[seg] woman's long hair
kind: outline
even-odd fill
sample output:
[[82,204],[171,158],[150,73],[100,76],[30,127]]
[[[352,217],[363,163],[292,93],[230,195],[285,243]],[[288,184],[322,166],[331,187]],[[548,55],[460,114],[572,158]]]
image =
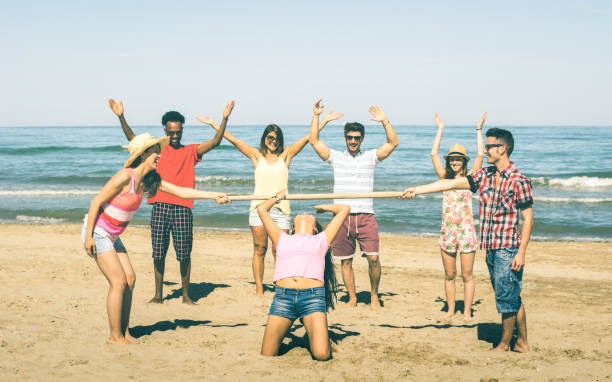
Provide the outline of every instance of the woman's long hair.
[[[329,247],[325,255],[324,283],[325,293],[326,309],[327,311],[335,309],[335,304],[337,300],[337,294],[338,284],[334,267],[331,254],[332,250],[331,246]],[[317,232],[323,232],[323,228],[318,221],[315,221]]]
[[265,144],[266,136],[271,132],[275,132],[278,139],[278,145],[277,149],[273,152],[270,153],[275,154],[281,154],[284,150],[284,141],[283,134],[281,129],[278,125],[274,124],[269,124],[265,129],[261,137],[260,142],[259,149],[260,153],[265,155],[269,151]]
[[[444,178],[447,179],[454,179],[457,174],[454,172],[450,165],[450,157],[447,157],[446,162],[445,174]],[[459,176],[466,176],[467,170],[467,162],[466,158],[462,157],[461,158],[463,164],[459,172]]]
[[[143,177],[142,182],[144,185],[144,189],[148,197],[152,197],[156,195],[156,193],[160,186],[162,180],[160,175],[155,171],[151,171]],[[134,160],[130,166],[131,168],[135,168],[139,166],[142,162],[142,155]]]

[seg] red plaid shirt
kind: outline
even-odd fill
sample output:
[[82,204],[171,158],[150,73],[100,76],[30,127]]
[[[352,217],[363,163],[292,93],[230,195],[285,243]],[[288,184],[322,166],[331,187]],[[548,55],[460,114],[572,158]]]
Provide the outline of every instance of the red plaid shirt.
[[500,173],[501,180],[499,188],[495,186],[495,179],[496,167],[492,166],[478,170],[467,177],[472,192],[480,191],[480,205],[479,209],[480,223],[480,249],[495,249],[516,247],[520,245],[521,234],[518,228],[519,222],[519,210],[530,207],[533,203],[532,187],[530,180],[520,173],[512,163]]

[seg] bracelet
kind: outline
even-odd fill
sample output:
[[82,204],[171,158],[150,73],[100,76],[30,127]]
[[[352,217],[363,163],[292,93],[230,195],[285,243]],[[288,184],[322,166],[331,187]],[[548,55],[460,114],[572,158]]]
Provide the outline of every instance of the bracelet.
[[482,128],[478,129],[480,128],[477,128],[476,131],[478,131],[482,130]]
[[273,196],[273,197],[276,201],[276,203],[279,203],[281,199],[276,195]]
[[387,122],[385,125],[383,122],[383,127],[385,127],[385,129],[387,125],[391,123],[387,120]]

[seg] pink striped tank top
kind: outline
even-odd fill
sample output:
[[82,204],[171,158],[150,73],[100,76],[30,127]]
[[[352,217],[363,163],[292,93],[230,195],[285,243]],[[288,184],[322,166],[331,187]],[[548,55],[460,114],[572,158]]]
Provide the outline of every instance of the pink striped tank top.
[[133,168],[129,168],[131,175],[131,180],[130,189],[126,192],[117,194],[110,200],[101,207],[94,231],[104,236],[110,235],[117,237],[124,231],[135,213],[138,209],[143,199],[144,190],[135,194],[134,176],[134,172]]

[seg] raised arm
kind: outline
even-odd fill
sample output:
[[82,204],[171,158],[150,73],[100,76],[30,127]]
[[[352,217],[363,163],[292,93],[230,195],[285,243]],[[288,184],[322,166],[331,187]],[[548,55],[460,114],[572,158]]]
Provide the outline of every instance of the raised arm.
[[212,140],[207,141],[203,142],[199,145],[197,149],[198,157],[202,157],[203,154],[218,146],[220,143],[223,137],[228,119],[236,102],[232,101],[226,105],[223,113],[223,117],[221,125],[217,130],[217,132]]
[[227,196],[225,193],[205,191],[187,187],[181,187],[168,182],[162,180],[159,190],[178,197],[185,199],[215,199],[218,204],[223,204],[229,201]]
[[466,177],[460,177],[453,179],[441,179],[435,182],[426,185],[422,185],[406,189],[400,198],[405,199],[411,199],[420,194],[434,193],[454,189],[469,189],[470,185]]
[[439,154],[439,149],[441,141],[444,125],[442,121],[439,118],[437,114],[434,114],[434,119],[438,128],[437,133],[435,137],[430,155],[436,172],[439,178],[443,179],[445,175],[445,168],[440,159]]
[[332,212],[334,216],[330,223],[327,226],[325,230],[328,245],[331,245],[342,225],[345,220],[350,212],[350,206],[341,204],[327,204],[325,205],[318,205],[314,207],[317,213],[328,212]]
[[527,208],[521,209],[521,215],[523,219],[523,223],[521,233],[521,242],[516,256],[515,256],[511,265],[512,270],[519,271],[524,266],[525,262],[525,258],[527,246],[530,239],[531,232],[533,224],[533,210],[531,206]]
[[[304,137],[300,139],[293,144],[286,148],[283,154],[285,158],[285,162],[287,166],[289,166],[291,159],[300,152],[309,141],[310,133]],[[328,112],[321,123],[319,127],[320,132],[325,126],[325,125],[334,120],[341,118],[344,115],[341,113],[336,113]]]
[[325,161],[329,158],[330,154],[330,150],[328,146],[319,140],[319,115],[323,112],[324,106],[319,103],[323,100],[319,98],[315,103],[313,107],[313,118],[311,124],[309,136],[309,141],[315,151],[320,158]]
[[93,233],[94,225],[97,220],[101,206],[108,201],[115,195],[122,192],[125,187],[130,184],[131,176],[128,170],[124,169],[116,173],[105,185],[102,189],[93,199],[90,205],[87,222],[84,247],[87,253],[90,257],[94,257],[96,254],[96,250],[95,243],[93,239]]
[[482,128],[487,116],[486,111],[481,118],[478,124],[476,129],[477,141],[477,152],[476,157],[474,160],[473,166],[470,172],[471,173],[481,168],[483,162],[485,149],[484,144],[484,140],[482,134]]
[[122,101],[120,101],[117,104],[114,99],[110,98],[108,101],[111,109],[118,117],[123,131],[128,141],[131,141],[135,136],[134,132],[132,131],[124,117],[124,109]]
[[384,112],[377,106],[370,106],[369,111],[373,116],[370,120],[376,121],[382,123],[385,130],[386,136],[387,141],[381,146],[376,151],[378,159],[382,161],[388,157],[398,145],[399,141],[395,132],[392,126],[388,120]]
[[[248,157],[252,161],[254,166],[256,166],[260,154],[258,149],[251,146],[239,139],[234,136],[229,131],[225,130],[222,136],[226,139],[236,147],[243,154]],[[215,122],[212,118],[208,117],[204,118],[199,116],[195,118],[201,122],[210,126],[219,132],[220,128]]]
[[286,188],[276,193],[276,195],[261,204],[257,207],[257,211],[259,216],[268,235],[272,241],[275,246],[278,242],[282,231],[280,229],[272,219],[268,211],[277,203],[281,200],[285,198],[287,192]]

